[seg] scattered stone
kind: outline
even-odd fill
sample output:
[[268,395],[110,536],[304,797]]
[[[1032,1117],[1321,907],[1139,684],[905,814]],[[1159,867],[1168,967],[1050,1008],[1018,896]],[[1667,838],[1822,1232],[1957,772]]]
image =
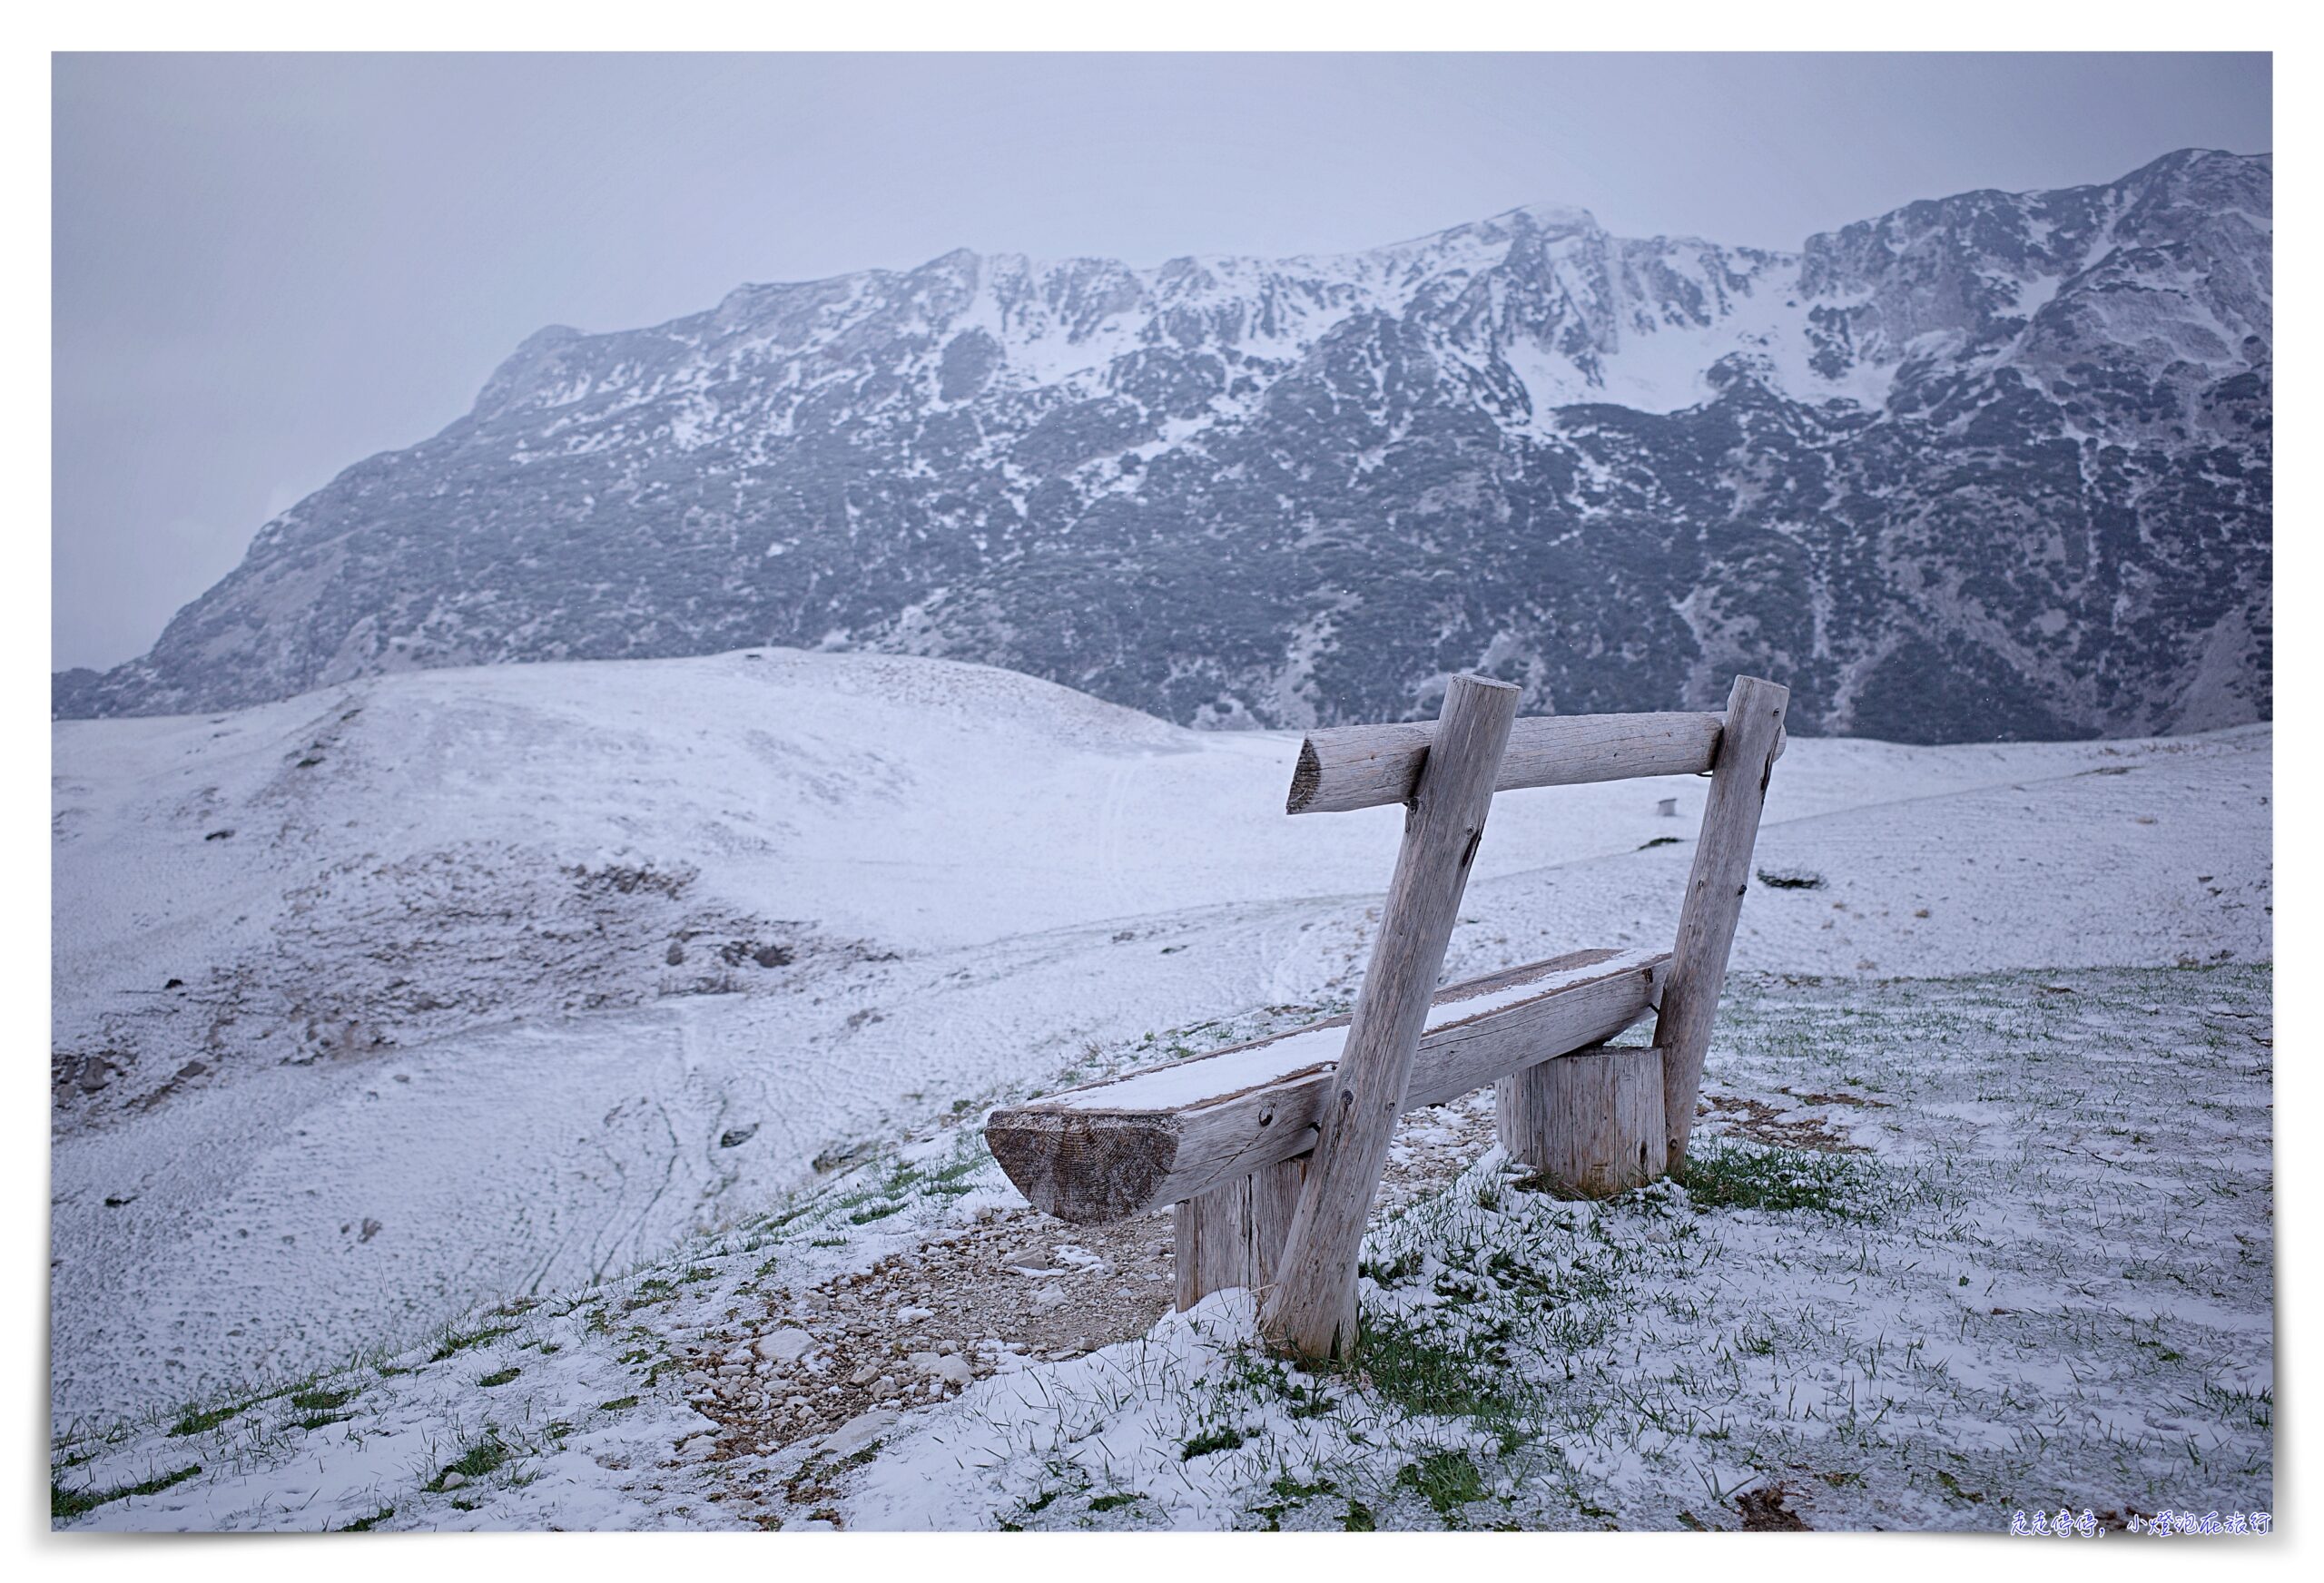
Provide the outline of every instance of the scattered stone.
[[1046,1313],[1063,1305],[1069,1300],[1061,1284],[1053,1282],[1035,1293],[1029,1301],[1029,1305],[1036,1313]]
[[[785,1326],[760,1338],[753,1348],[760,1358],[775,1362],[794,1362],[805,1355],[813,1345],[813,1338],[806,1330]],[[803,1399],[793,1398],[794,1404],[803,1404]]]
[[753,1123],[743,1126],[726,1130],[719,1136],[719,1146],[723,1149],[731,1149],[749,1141],[759,1129],[760,1124]]
[[859,1163],[872,1153],[872,1145],[868,1143],[850,1143],[836,1145],[818,1154],[811,1163],[812,1170],[819,1175],[827,1175]]
[[438,1482],[440,1490],[448,1490],[464,1487],[468,1481],[467,1475],[455,1471],[447,1471],[441,1475]]
[[828,1453],[837,1456],[849,1455],[867,1446],[895,1422],[898,1415],[892,1411],[873,1410],[862,1413],[843,1423],[828,1437],[825,1449]]
[[665,953],[665,964],[674,967],[683,965],[686,955],[682,943],[674,940],[670,943]]

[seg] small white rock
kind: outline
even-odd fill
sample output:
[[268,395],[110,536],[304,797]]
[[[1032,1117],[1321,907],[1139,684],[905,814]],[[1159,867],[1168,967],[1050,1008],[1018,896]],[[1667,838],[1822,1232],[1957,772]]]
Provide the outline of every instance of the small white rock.
[[881,1434],[897,1418],[894,1412],[872,1410],[847,1421],[828,1436],[823,1450],[832,1456],[845,1456],[862,1449]]
[[895,1317],[897,1323],[903,1325],[913,1325],[935,1317],[935,1310],[914,1305],[908,1305],[897,1311]]
[[813,1338],[806,1330],[785,1326],[758,1339],[753,1349],[760,1358],[771,1362],[794,1362],[812,1347]]
[[1053,1282],[1033,1293],[1029,1305],[1036,1312],[1047,1312],[1061,1306],[1068,1301],[1067,1293],[1059,1283]]

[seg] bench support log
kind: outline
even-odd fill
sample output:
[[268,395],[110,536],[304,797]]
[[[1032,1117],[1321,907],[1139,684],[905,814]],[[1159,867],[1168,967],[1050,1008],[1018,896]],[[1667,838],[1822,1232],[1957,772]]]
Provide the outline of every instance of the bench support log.
[[1532,1167],[1548,1185],[1562,1193],[1597,1199],[1627,1191],[1664,1175],[1668,1159],[1664,1110],[1662,1053],[1652,1047],[1623,1047],[1585,1051],[1524,1067],[1497,1083],[1497,1125],[1500,1143],[1510,1156]]
[[1356,1266],[1360,1247],[1460,902],[1483,831],[1521,693],[1515,686],[1464,674],[1452,678],[1407,815],[1397,863],[1295,1214],[1276,1282],[1261,1303],[1261,1326],[1270,1341],[1312,1358],[1348,1357],[1356,1338]]
[[1780,748],[1789,691],[1786,687],[1757,678],[1738,675],[1732,685],[1699,835],[1682,908],[1669,980],[1661,1000],[1654,1043],[1662,1052],[1667,1157],[1673,1167],[1683,1164],[1712,1026],[1750,871],[1752,855],[1772,766]]
[[1300,1156],[1232,1180],[1174,1206],[1176,1307],[1185,1311],[1215,1291],[1245,1287],[1261,1294],[1273,1285],[1305,1173],[1307,1156]]

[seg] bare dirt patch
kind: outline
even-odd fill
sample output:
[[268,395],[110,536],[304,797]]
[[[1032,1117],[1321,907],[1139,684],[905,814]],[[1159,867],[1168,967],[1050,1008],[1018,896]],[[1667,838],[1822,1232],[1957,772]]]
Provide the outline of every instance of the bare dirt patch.
[[[1698,1103],[1697,1116],[1718,1116],[1724,1135],[1774,1145],[1834,1154],[1863,1154],[1870,1152],[1836,1131],[1821,1117],[1781,1109],[1759,1098],[1712,1093]],[[1831,1096],[1800,1096],[1805,1102],[1827,1103]]]

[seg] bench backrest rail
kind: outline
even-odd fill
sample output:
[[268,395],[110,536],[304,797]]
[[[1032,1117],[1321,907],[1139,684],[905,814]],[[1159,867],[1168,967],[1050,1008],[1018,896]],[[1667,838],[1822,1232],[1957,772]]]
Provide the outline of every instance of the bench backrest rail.
[[[1680,713],[1524,717],[1514,720],[1495,778],[1494,792],[1652,776],[1712,772],[1726,717],[1718,713]],[[1285,807],[1290,814],[1339,811],[1411,801],[1437,726],[1433,722],[1332,728],[1312,732],[1303,740]]]

